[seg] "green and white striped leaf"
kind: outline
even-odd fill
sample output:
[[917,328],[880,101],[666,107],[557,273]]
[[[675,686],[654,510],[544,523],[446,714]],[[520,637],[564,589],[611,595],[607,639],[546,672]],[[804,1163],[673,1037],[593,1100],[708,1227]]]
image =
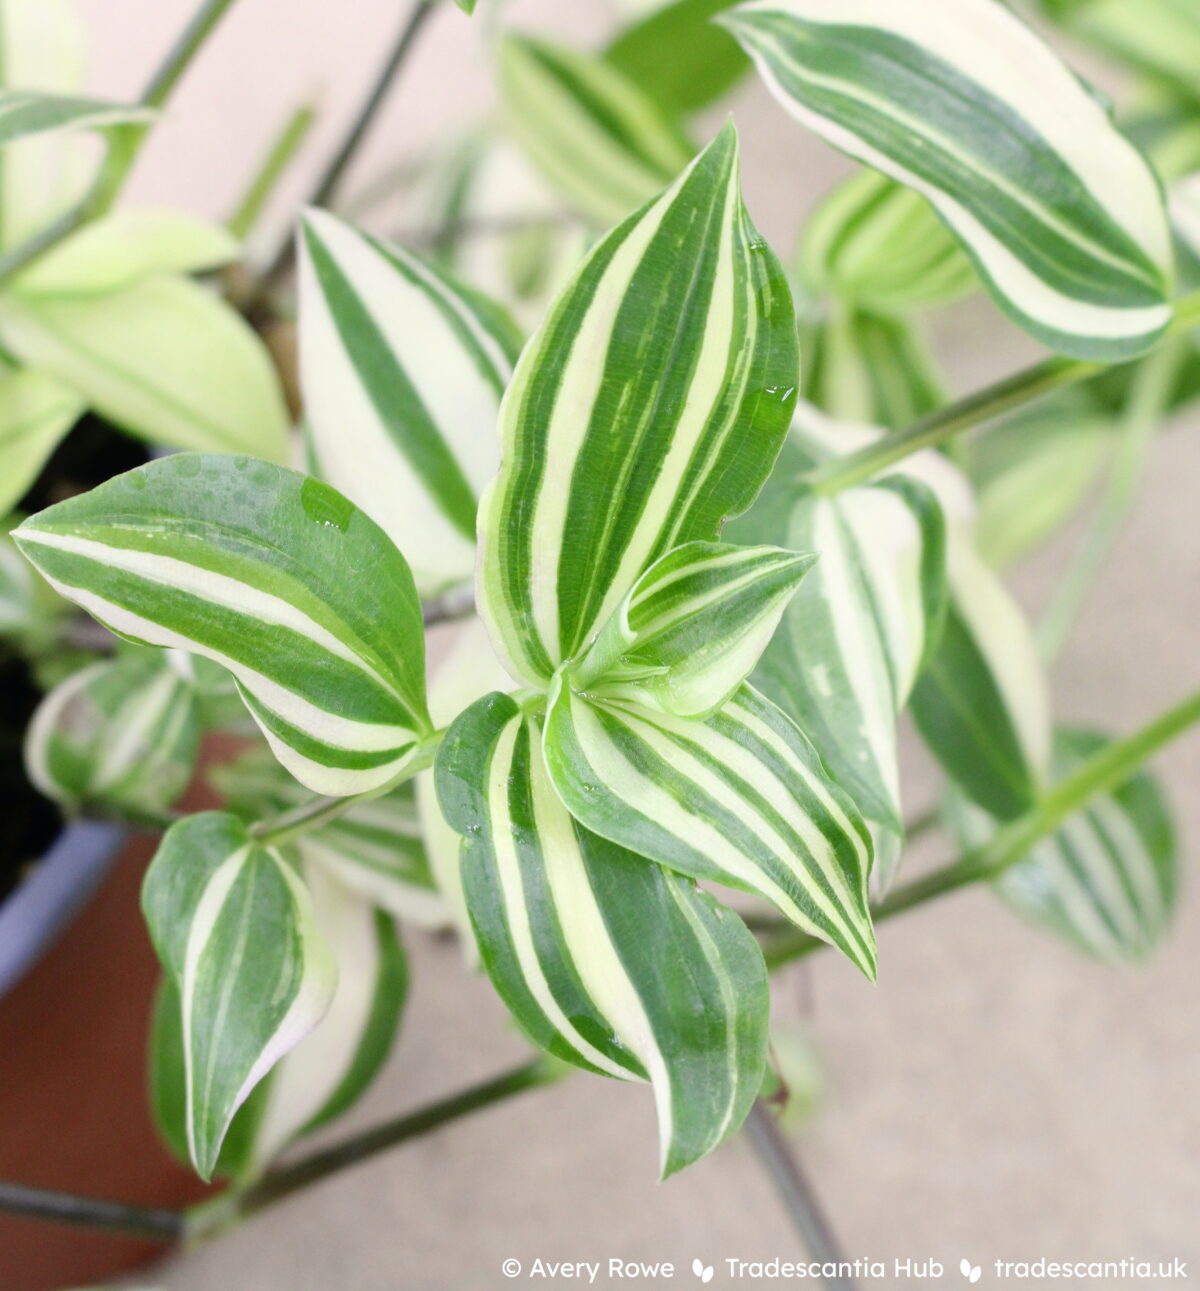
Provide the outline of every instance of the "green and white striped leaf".
[[424,637],[419,600],[405,560],[375,523],[327,484],[252,458],[180,454],[150,463],[28,519],[13,533],[22,549],[55,588],[118,633],[145,644],[181,647],[228,667],[278,759],[298,780],[317,793],[347,795],[378,788],[396,775],[431,728],[424,704]]
[[300,227],[300,366],[307,424],[321,474],[376,519],[411,562],[420,588],[427,593],[472,576],[478,495],[497,469],[496,425],[499,406],[520,346],[517,334],[501,310],[402,249],[384,245],[325,212],[308,211]]
[[1051,735],[1048,693],[1044,670],[1030,626],[1008,591],[978,555],[972,541],[952,537],[948,547],[949,602],[940,643],[913,691],[911,707],[922,737],[949,776],[968,797],[1001,820],[1021,815],[1033,806],[1049,774]]
[[918,5],[875,0],[757,0],[721,17],[756,62],[768,86],[789,113],[840,149],[924,195],[964,247],[996,301],[1018,324],[1054,349],[1083,357],[1115,361],[1150,347],[1171,320],[1171,246],[1160,186],[1143,158],[1112,124],[1099,102],[1043,42],[998,0],[924,0]]
[[190,780],[199,750],[201,722],[185,656],[179,663],[172,656],[140,651],[88,666],[55,687],[40,703],[25,734],[25,763],[31,782],[46,795],[75,811],[86,807],[110,807],[132,816],[158,816],[174,803]]
[[[450,921],[447,907],[437,890],[424,852],[413,784],[410,780],[383,795],[361,802],[330,823],[300,835],[292,844],[302,861],[310,887],[313,867],[321,868],[358,897],[398,917],[423,927],[442,928]],[[248,820],[268,819],[310,802],[313,796],[277,763],[267,748],[254,747],[228,762],[208,769],[208,777],[229,810]]]
[[942,405],[947,399],[945,386],[924,336],[914,321],[897,316],[877,315],[833,305],[822,319],[801,328],[801,349],[806,358],[802,370],[802,396],[823,411],[838,419],[896,429],[908,426]]
[[732,89],[749,69],[749,61],[732,38],[711,21],[713,15],[730,7],[734,0],[676,0],[645,14],[635,14],[635,21],[619,33],[606,52],[604,57],[671,113],[689,114],[704,108]]
[[769,473],[788,427],[798,368],[794,317],[780,265],[750,224],[739,195],[736,136],[728,127],[668,191],[605,237],[555,302],[543,326],[523,353],[501,409],[502,467],[480,505],[479,607],[509,674],[543,688],[563,660],[576,656],[606,621],[645,569],[672,548],[693,540],[714,541],[725,518],[746,510]]
[[572,208],[603,227],[622,219],[646,202],[687,165],[695,150],[675,122],[651,96],[604,58],[539,40],[507,35],[499,47],[499,83],[505,119],[513,138]]
[[707,722],[682,719],[634,705],[581,697],[559,682],[551,692],[544,739],[546,765],[557,793],[573,816],[588,829],[656,862],[697,879],[715,881],[766,898],[797,926],[837,947],[873,981],[875,974],[875,946],[866,890],[873,855],[868,831],[854,805],[829,778],[812,746],[787,715],[747,685]]
[[240,820],[226,813],[208,812],[186,818],[169,829],[145,877],[143,909],[155,948],[178,993],[181,1005],[188,1155],[203,1178],[211,1178],[224,1138],[236,1111],[277,1062],[309,1034],[329,1008],[337,983],[337,964],[318,926],[307,888],[281,852],[255,843]]
[[682,717],[705,717],[717,710],[747,678],[772,636],[787,605],[815,557],[776,547],[738,547],[730,544],[693,542],[672,550],[652,565],[641,577],[578,661],[567,667],[568,683],[579,693],[643,704]]
[[841,184],[823,199],[804,226],[796,263],[801,282],[815,295],[827,295],[874,314],[894,314],[948,303],[970,292],[978,282],[969,259],[923,195],[876,171],[863,170]]
[[148,122],[155,115],[152,110],[138,105],[125,105],[42,92],[0,89],[0,148],[27,137],[65,129],[94,130],[125,124]]
[[149,277],[161,274],[184,274],[213,269],[238,257],[239,243],[223,226],[180,212],[165,209],[132,207],[120,209],[89,223],[44,254],[13,279],[8,289],[25,296],[96,296],[122,290]]
[[[1142,962],[1162,944],[1175,908],[1179,882],[1179,862],[1176,833],[1164,792],[1149,771],[1142,769],[1116,790],[1095,797],[997,879],[994,889],[1014,910],[1038,926],[1098,958],[1113,963]],[[1055,775],[1067,776],[1108,742],[1091,731],[1059,730],[1055,738]],[[993,834],[996,824],[985,813],[956,797],[948,810],[951,824],[966,847],[979,846]]]
[[[380,1070],[398,1033],[407,991],[408,973],[405,955],[392,918],[372,908],[318,867],[306,867],[303,874],[311,893],[317,926],[329,945],[338,967],[337,987],[327,1012],[309,1035],[279,1061],[236,1113],[224,1140],[213,1175],[245,1182],[258,1174],[290,1143],[338,1117],[361,1097]],[[155,1004],[150,1043],[150,1090],[156,1124],[167,1143],[184,1162],[188,1159],[186,1127],[186,1078],[179,994],[170,978],[163,978]]]
[[60,441],[83,413],[86,404],[68,386],[43,373],[30,370],[16,370],[0,375],[0,514],[7,513],[25,494]]
[[156,444],[201,451],[244,452],[282,462],[287,456],[288,417],[277,373],[261,340],[229,305],[198,284],[171,276],[151,276],[122,290],[102,295],[27,297],[8,292],[0,302],[0,342],[23,362],[48,373],[78,391],[91,407],[121,427]]
[[[920,481],[897,473],[872,486],[850,489],[830,498],[806,492],[750,513],[740,529],[818,552],[817,564],[791,603],[754,676],[754,684],[796,722],[815,745],[834,779],[869,819],[897,834],[902,830],[896,726],[930,646],[938,639],[945,606],[945,521],[933,491]],[[887,882],[881,867],[876,884]]]
[[455,723],[438,755],[438,789],[446,817],[464,837],[462,862],[467,899],[487,972],[529,1038],[554,1055],[590,1070],[624,1079],[650,1079],[659,1117],[661,1172],[664,1178],[707,1154],[740,1125],[760,1088],[766,1058],[768,999],[765,969],[757,944],[739,919],[689,882],[590,833],[573,821],[554,794],[538,751],[539,732],[509,698],[495,693],[478,702]]

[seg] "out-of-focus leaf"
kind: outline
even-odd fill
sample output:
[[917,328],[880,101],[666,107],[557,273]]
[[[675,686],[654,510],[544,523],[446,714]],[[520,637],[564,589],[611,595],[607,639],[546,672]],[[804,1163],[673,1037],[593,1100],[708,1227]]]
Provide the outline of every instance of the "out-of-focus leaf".
[[83,413],[85,404],[71,388],[43,373],[30,370],[15,370],[0,375],[0,514],[5,513],[19,501],[36,478],[58,443]]
[[104,129],[112,126],[149,121],[154,114],[150,109],[137,105],[124,105],[39,91],[0,89],[0,147],[33,136],[66,129],[85,130]]

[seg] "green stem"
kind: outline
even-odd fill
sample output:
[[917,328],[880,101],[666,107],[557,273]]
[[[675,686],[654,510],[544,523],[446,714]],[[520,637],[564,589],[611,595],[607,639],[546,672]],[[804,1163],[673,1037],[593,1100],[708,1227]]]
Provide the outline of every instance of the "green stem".
[[[0,258],[0,284],[6,282],[84,225],[108,210],[129,173],[151,126],[138,124],[116,127],[110,132],[108,150],[95,181],[80,202],[30,238]],[[163,59],[147,84],[139,101],[143,107],[161,108],[208,37],[235,0],[204,0],[190,23]]]
[[1085,536],[1039,625],[1038,639],[1043,657],[1049,664],[1057,657],[1119,534],[1137,495],[1150,444],[1168,405],[1175,379],[1185,354],[1183,344],[1175,339],[1151,354],[1137,369],[1122,416],[1118,443],[1104,495]]
[[184,1215],[180,1211],[135,1206],[111,1200],[82,1197],[0,1180],[0,1212],[58,1223],[99,1229],[114,1233],[173,1243],[183,1235]]
[[[1001,827],[988,842],[949,865],[899,887],[871,910],[875,924],[977,882],[993,880],[1028,854],[1033,845],[1059,827],[1063,821],[1097,795],[1112,790],[1128,780],[1153,754],[1200,721],[1200,690],[1196,691],[1131,735],[1108,744],[1047,793],[1027,814]],[[791,928],[765,941],[764,954],[770,972],[822,948],[827,943]]]
[[399,774],[384,785],[365,793],[345,797],[321,796],[288,811],[269,821],[258,822],[251,826],[250,833],[264,846],[279,846],[335,820],[362,803],[379,797],[411,779],[432,765],[445,731],[439,730],[428,737]]
[[292,112],[275,138],[227,222],[230,232],[240,240],[244,240],[255,227],[279,180],[308,136],[316,120],[317,114],[315,106],[306,102]]
[[[1075,384],[1104,369],[1106,365],[1091,361],[1055,357],[1019,372],[935,411],[906,429],[886,437],[851,454],[824,462],[806,475],[805,482],[822,493],[831,494],[868,481],[884,469],[914,453],[939,444],[968,429],[1067,386]],[[1186,333],[1200,325],[1200,292],[1194,292],[1175,301],[1175,316],[1163,339]]]
[[321,1180],[409,1140],[506,1099],[559,1079],[563,1066],[543,1056],[459,1093],[352,1137],[329,1148],[272,1171],[245,1190],[237,1190],[184,1211],[183,1234],[187,1243],[199,1242]]

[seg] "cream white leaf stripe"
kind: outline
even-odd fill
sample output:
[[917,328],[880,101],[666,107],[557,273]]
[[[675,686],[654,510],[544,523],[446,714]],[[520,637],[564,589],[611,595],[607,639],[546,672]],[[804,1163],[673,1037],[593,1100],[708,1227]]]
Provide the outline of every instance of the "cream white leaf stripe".
[[765,970],[757,946],[742,922],[686,881],[588,832],[572,820],[555,795],[539,757],[539,732],[508,697],[496,694],[477,702],[451,728],[437,762],[438,790],[447,819],[463,836],[464,886],[485,966],[500,993],[529,1037],[553,1054],[591,1070],[625,1079],[648,1078],[652,1083],[659,1117],[661,1174],[668,1175],[703,1156],[740,1125],[761,1084],[765,1056],[767,1000]]
[[769,88],[792,115],[847,153],[925,195],[962,243],[999,304],[1036,337],[1067,353],[1109,360],[1130,356],[1150,346],[1170,320],[1171,249],[1162,195],[1152,171],[1074,74],[1000,0],[923,0],[919,5],[880,0],[755,0],[721,19],[751,54]]

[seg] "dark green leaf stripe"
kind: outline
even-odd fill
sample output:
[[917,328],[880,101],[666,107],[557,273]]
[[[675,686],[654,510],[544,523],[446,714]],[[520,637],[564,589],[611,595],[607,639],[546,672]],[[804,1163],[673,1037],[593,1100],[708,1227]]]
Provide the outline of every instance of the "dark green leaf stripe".
[[1170,320],[1170,246],[1161,194],[1150,169],[1067,68],[999,0],[926,0],[919,5],[853,0],[831,6],[820,0],[757,0],[724,17],[787,110],[832,143],[925,195],[961,242],[1000,305],[1034,335],[1065,352],[1106,359],[1130,356],[1151,344]]
[[152,463],[28,519],[14,534],[24,551],[58,590],[122,635],[147,644],[182,647],[212,659],[230,669],[278,757],[299,780],[317,792],[347,794],[376,788],[395,774],[430,727],[424,700],[424,642],[419,603],[408,566],[377,524],[324,483],[254,459],[181,454]]
[[309,210],[301,224],[300,325],[301,376],[307,421],[321,474],[377,520],[411,561],[425,591],[469,577],[473,569],[477,497],[496,469],[495,426],[499,404],[520,345],[514,329],[499,309],[400,248],[387,246],[326,213]]
[[151,110],[137,105],[129,106],[107,103],[95,100],[23,90],[1,90],[0,95],[0,147],[22,138],[64,128],[85,129],[100,129],[111,126],[149,120],[154,114]]
[[553,793],[540,757],[537,727],[506,697],[495,693],[478,702],[454,724],[438,757],[438,791],[447,819],[464,837],[462,862],[466,895],[485,965],[497,988],[530,1038],[550,1052],[592,1070],[627,1079],[647,1076],[653,1084],[659,1117],[662,1173],[668,1175],[703,1156],[739,1126],[760,1087],[765,1057],[768,1002],[765,971],[756,943],[740,920],[685,880],[588,832],[572,820]]
[[173,804],[190,780],[199,746],[201,727],[195,691],[186,673],[187,656],[176,662],[161,655],[138,654],[97,663],[71,676],[48,694],[36,712],[26,733],[25,760],[31,780],[43,793],[74,808],[110,806],[131,814],[162,812]]
[[[1176,906],[1179,862],[1176,833],[1163,792],[1150,772],[1143,770],[1113,792],[1097,796],[1002,875],[995,885],[1000,895],[1021,915],[1097,958],[1114,963],[1143,961],[1162,943]],[[1055,733],[1055,773],[1065,777],[1106,744],[1104,736],[1073,730]],[[994,821],[959,800],[951,813],[952,823],[968,847],[982,843],[994,831]]]
[[546,177],[582,214],[604,225],[624,218],[669,182],[690,159],[695,149],[653,97],[604,59],[542,41],[509,36],[501,44],[499,55],[500,86],[506,119],[515,139]]
[[610,698],[632,699],[683,717],[707,715],[720,707],[746,678],[771,637],[786,606],[815,557],[773,547],[737,547],[730,544],[693,542],[672,550],[649,568],[569,673],[574,689]]
[[338,978],[335,962],[318,930],[307,889],[279,851],[254,844],[242,822],[227,813],[208,812],[186,818],[169,829],[145,877],[142,906],[160,960],[171,977],[181,1000],[189,1155],[203,1177],[210,1178],[233,1115],[276,1062],[310,1032],[328,1008]]
[[850,800],[829,780],[813,748],[790,719],[747,685],[718,713],[704,722],[684,720],[631,704],[582,698],[560,683],[552,692],[544,740],[546,763],[555,788],[571,813],[587,828],[639,854],[695,878],[716,881],[763,896],[800,927],[840,948],[871,979],[875,972],[875,944],[866,898],[872,848],[866,828]]
[[691,540],[714,540],[725,518],[747,509],[770,471],[790,418],[798,369],[795,328],[787,287],[777,261],[750,225],[738,192],[736,136],[728,127],[670,190],[604,238],[552,307],[545,323],[523,354],[502,409],[502,468],[481,504],[479,601],[494,641],[513,675],[544,687],[560,662],[577,654],[608,618],[643,571],[664,553]]

